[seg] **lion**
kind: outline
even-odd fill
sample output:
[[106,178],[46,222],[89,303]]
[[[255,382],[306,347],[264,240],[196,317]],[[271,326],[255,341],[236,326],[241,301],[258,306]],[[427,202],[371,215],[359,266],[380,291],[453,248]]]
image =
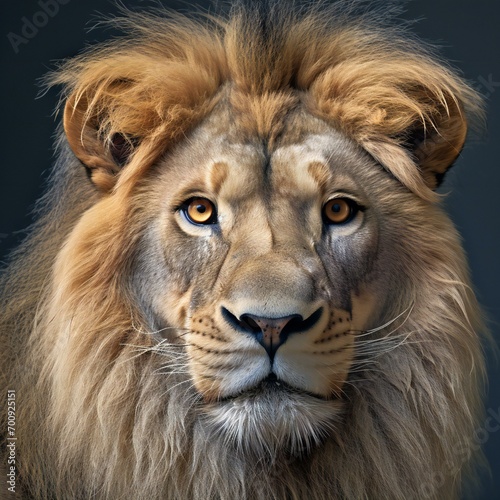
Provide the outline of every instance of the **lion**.
[[3,273],[1,334],[2,392],[16,391],[16,492],[24,499],[363,499],[458,498],[481,458],[470,441],[481,416],[485,371],[481,345],[482,315],[472,291],[461,242],[435,191],[462,149],[469,126],[481,120],[483,103],[477,93],[433,52],[377,8],[359,13],[352,3],[298,7],[235,6],[228,15],[201,17],[159,13],[132,13],[114,21],[128,34],[67,61],[48,78],[48,85],[63,85],[64,116],[49,190],[38,206],[38,221]]

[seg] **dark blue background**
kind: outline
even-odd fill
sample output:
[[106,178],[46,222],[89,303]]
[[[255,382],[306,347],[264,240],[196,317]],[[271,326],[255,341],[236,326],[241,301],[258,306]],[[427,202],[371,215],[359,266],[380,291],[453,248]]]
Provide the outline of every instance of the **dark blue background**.
[[[497,144],[500,131],[500,2],[492,0],[419,0],[407,4],[406,19],[419,19],[412,29],[425,39],[441,44],[441,52],[487,98],[488,118],[488,133],[469,141],[461,157],[446,179],[440,191],[448,193],[446,204],[453,220],[461,232],[469,258],[474,284],[480,300],[490,318],[490,323],[496,342],[500,339],[500,307],[499,303],[500,269],[500,229],[498,204],[500,196],[500,169]],[[42,192],[44,180],[52,162],[52,139],[58,121],[53,115],[57,99],[55,90],[37,100],[37,80],[53,67],[55,60],[75,55],[87,44],[108,38],[114,33],[102,29],[86,31],[94,24],[97,12],[110,13],[117,11],[113,4],[105,0],[60,0],[59,11],[52,17],[47,17],[46,22],[27,43],[19,45],[16,53],[8,37],[9,33],[21,34],[24,17],[31,20],[38,15],[37,22],[44,24],[38,0],[11,1],[2,4],[0,22],[2,76],[0,80],[2,160],[0,171],[0,259],[22,238],[23,231],[30,222],[30,209]],[[480,434],[491,468],[491,477],[486,474],[482,477],[481,495],[474,498],[486,500],[500,499],[500,430]],[[500,410],[500,371],[488,347],[490,387],[486,407],[498,414]],[[190,3],[164,0],[164,4],[183,11],[190,10]],[[123,2],[130,6],[148,6],[153,2],[133,0]],[[197,2],[203,6],[208,2]]]

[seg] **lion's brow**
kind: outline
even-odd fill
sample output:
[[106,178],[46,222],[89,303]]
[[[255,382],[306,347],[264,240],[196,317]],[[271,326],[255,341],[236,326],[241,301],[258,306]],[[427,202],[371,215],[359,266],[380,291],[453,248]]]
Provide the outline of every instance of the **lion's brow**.
[[318,185],[321,191],[324,191],[330,182],[331,178],[331,174],[330,170],[328,166],[322,162],[318,161],[314,161],[309,163],[307,169],[309,174],[314,180]]
[[210,169],[208,178],[211,189],[215,194],[219,193],[224,183],[227,178],[229,172],[229,168],[226,162],[218,161],[212,165]]

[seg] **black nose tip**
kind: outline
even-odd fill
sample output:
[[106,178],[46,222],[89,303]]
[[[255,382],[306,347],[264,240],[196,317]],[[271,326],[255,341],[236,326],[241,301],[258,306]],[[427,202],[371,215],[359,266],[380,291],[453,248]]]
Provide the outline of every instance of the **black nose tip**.
[[314,313],[304,320],[302,316],[298,314],[277,318],[262,317],[252,314],[242,314],[239,319],[228,310],[222,307],[222,313],[225,319],[235,328],[239,330],[253,335],[256,339],[266,350],[272,360],[277,350],[288,338],[291,334],[303,332],[312,328],[317,322],[321,316],[322,312],[322,308],[317,309]]
[[293,322],[297,324],[302,322],[302,315],[295,315],[279,318],[272,318],[260,317],[249,314],[245,314],[240,317],[240,323],[250,332],[254,335],[259,342],[266,350],[270,357],[273,358],[277,350],[287,339],[291,331],[286,327]]

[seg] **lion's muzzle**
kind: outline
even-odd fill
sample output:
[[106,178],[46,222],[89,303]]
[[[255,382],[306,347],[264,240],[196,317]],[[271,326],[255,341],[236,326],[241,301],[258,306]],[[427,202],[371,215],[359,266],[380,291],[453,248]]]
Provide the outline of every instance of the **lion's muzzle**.
[[314,327],[321,317],[323,309],[319,308],[305,320],[300,313],[278,318],[263,317],[252,314],[245,313],[238,318],[223,306],[222,311],[222,315],[231,327],[240,330],[253,336],[264,348],[272,361],[278,348],[287,341],[290,335],[297,333],[306,332]]

